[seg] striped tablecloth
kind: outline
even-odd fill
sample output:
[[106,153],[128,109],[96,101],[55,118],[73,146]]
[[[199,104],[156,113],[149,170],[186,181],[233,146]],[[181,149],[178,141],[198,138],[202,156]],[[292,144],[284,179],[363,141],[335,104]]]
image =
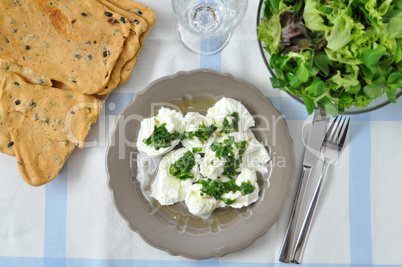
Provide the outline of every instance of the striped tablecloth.
[[[75,150],[57,178],[47,185],[37,188],[27,185],[20,177],[15,159],[6,155],[0,155],[0,266],[232,266],[286,266],[278,262],[277,257],[287,224],[298,182],[303,151],[301,132],[303,123],[308,117],[304,107],[282,92],[273,89],[269,81],[269,74],[263,62],[256,40],[256,20],[258,0],[250,1],[245,18],[235,30],[229,44],[222,52],[212,56],[198,56],[187,51],[177,42],[175,34],[175,18],[169,1],[143,0],[143,3],[153,8],[157,17],[157,22],[143,49],[130,81],[112,93],[106,103],[100,119],[93,127],[88,139],[93,145],[82,150]],[[197,68],[208,68],[231,74],[252,83],[262,91],[286,117],[295,146],[295,152],[298,166],[290,196],[283,214],[267,233],[246,249],[222,257],[195,262],[179,256],[171,256],[146,244],[136,233],[130,230],[114,208],[111,194],[107,186],[107,176],[105,168],[105,154],[109,134],[119,113],[135,94],[157,78]],[[349,143],[346,147],[337,166],[329,170],[328,177],[308,241],[303,260],[304,266],[402,266],[402,100],[397,103],[367,114],[352,116]]]

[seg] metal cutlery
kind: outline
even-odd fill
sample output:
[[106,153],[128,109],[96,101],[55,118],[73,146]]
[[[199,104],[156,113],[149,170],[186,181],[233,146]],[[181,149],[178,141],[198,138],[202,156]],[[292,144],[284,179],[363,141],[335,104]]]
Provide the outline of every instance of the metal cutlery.
[[328,118],[326,112],[318,108],[314,113],[313,121],[308,136],[304,155],[302,172],[294,204],[285,236],[282,245],[279,257],[279,261],[287,263],[291,262],[293,256],[294,248],[299,232],[298,227],[298,218],[300,217],[301,207],[307,183],[308,182],[311,170],[318,156],[320,149],[326,130],[327,122]]
[[306,240],[318,201],[325,176],[330,165],[333,165],[336,160],[338,159],[344,145],[348,131],[350,119],[343,116],[338,116],[332,123],[325,136],[320,150],[322,159],[324,163],[322,169],[320,177],[316,186],[312,200],[309,204],[307,212],[302,221],[301,230],[298,236],[294,250],[292,261],[300,264],[306,243]]

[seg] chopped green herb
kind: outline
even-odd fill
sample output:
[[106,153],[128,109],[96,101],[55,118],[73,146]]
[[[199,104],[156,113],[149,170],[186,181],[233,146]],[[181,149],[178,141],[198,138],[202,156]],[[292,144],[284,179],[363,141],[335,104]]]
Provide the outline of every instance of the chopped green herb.
[[[234,142],[234,136],[229,136],[227,140],[226,138],[223,143],[216,143],[212,144],[211,148],[215,153],[216,157],[220,159],[226,159],[227,161],[224,167],[223,175],[231,177],[237,174],[237,170],[242,162],[242,155],[245,153],[247,141]],[[237,159],[233,152],[233,143],[239,150],[239,155]]]
[[222,197],[222,200],[226,205],[230,205],[236,202],[237,200],[238,199],[223,198]]
[[[237,200],[222,198],[222,195],[229,192],[233,192],[240,191],[242,195],[246,195],[251,193],[255,190],[255,186],[251,185],[251,181],[243,182],[240,187],[235,183],[235,179],[233,178],[226,182],[224,182],[217,180],[212,180],[208,178],[207,180],[200,180],[199,183],[203,186],[200,195],[202,196],[206,194],[218,200],[222,200],[226,204],[231,205]],[[232,202],[229,204],[224,201]]]
[[181,180],[192,179],[194,178],[194,174],[190,173],[191,169],[195,166],[195,159],[193,154],[189,151],[188,151],[184,154],[185,155],[175,162],[171,164],[169,170],[170,174]]
[[199,125],[199,129],[197,131],[193,132],[184,132],[181,138],[182,140],[185,139],[193,139],[191,138],[196,137],[201,141],[206,141],[217,129],[217,127],[213,124],[208,127],[203,123]]
[[[222,122],[223,127],[220,133],[224,133],[229,134],[232,132],[237,132],[239,131],[238,127],[239,119],[239,115],[237,112],[233,112],[230,116],[229,115],[225,117],[223,123]],[[229,118],[227,117],[231,117],[231,124],[228,119]]]
[[239,147],[239,155],[243,155],[246,149],[247,141],[241,141],[239,142],[235,142],[235,145],[238,149]]
[[241,186],[240,186],[239,190],[243,196],[251,193],[255,190],[255,186],[251,185],[251,182],[249,181],[248,180],[246,184],[246,182],[242,182]]
[[229,136],[227,140],[226,138],[223,142],[215,143],[214,142],[211,146],[212,151],[215,152],[217,158],[218,157],[220,159],[224,158],[224,159],[229,157],[230,156],[234,156],[232,144],[234,143],[234,138],[233,136]]
[[171,146],[172,145],[172,141],[179,140],[180,138],[180,133],[176,131],[172,132],[174,133],[169,133],[167,129],[166,128],[166,123],[161,124],[163,125],[158,126],[154,126],[154,131],[151,135],[151,136],[146,139],[141,140],[148,146],[150,146],[155,148],[155,150],[159,150],[161,148],[166,148]]
[[194,147],[193,149],[192,147],[192,152],[195,153],[201,153],[202,151],[202,147],[198,148]]
[[233,156],[231,156],[227,158],[227,161],[224,166],[224,170],[222,174],[223,175],[231,177],[237,174],[237,170],[239,167],[241,163],[241,158],[237,159]]

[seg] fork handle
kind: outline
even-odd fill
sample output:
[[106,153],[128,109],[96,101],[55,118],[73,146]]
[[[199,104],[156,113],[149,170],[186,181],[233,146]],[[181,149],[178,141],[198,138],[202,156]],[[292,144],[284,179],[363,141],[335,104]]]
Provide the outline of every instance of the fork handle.
[[319,198],[322,187],[328,168],[331,165],[327,162],[325,160],[323,165],[320,177],[318,181],[315,189],[314,194],[308,208],[306,215],[303,219],[301,229],[294,247],[294,252],[293,257],[291,261],[295,263],[301,263],[302,256],[304,251],[306,242],[306,238],[309,232],[311,223],[314,215]]
[[306,188],[307,183],[311,172],[311,168],[303,166],[303,168],[299,184],[289,222],[283,242],[281,248],[280,253],[278,258],[280,262],[288,263],[292,262],[293,255],[295,242],[299,232],[297,228],[298,223],[300,215],[300,208],[302,204]]

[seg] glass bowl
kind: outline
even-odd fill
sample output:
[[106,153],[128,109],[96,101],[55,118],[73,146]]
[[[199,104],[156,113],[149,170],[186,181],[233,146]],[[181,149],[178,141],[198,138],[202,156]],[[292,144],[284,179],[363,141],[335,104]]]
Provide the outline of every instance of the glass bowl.
[[[363,113],[372,111],[378,109],[387,105],[391,103],[388,98],[384,93],[383,95],[377,98],[372,100],[368,106],[359,108],[354,106],[350,108],[343,111],[339,111],[339,114],[350,115]],[[264,48],[265,44],[261,41],[258,41],[259,47],[265,64],[272,77],[276,77],[275,72],[271,68],[269,64],[270,55]],[[256,25],[258,26],[260,22],[263,17],[264,7],[264,0],[260,0],[257,16],[257,20]],[[303,99],[288,92],[285,92],[289,95],[294,99],[300,103],[304,105]],[[402,94],[402,90],[400,87],[397,91],[396,96],[397,100]]]

